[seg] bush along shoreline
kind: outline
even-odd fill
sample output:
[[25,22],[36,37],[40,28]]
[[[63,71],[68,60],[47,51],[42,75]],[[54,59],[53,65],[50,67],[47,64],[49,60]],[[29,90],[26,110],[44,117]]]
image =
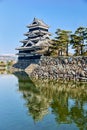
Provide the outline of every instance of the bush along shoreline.
[[61,79],[66,80],[75,80],[79,81],[79,80],[83,81],[87,81],[87,57],[83,56],[79,56],[73,57],[75,56],[65,57],[60,57],[62,56],[55,58],[46,56],[42,56],[39,62],[39,65],[34,69],[30,75],[30,76],[35,78],[38,79],[49,79],[54,80],[52,79],[57,80]]

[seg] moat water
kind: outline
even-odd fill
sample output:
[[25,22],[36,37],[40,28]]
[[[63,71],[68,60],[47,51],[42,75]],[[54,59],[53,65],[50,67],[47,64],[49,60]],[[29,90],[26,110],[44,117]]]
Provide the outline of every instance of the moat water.
[[13,74],[0,74],[0,130],[87,130],[87,83],[82,83],[78,82],[76,83],[72,81],[73,82],[68,82],[58,81],[60,82],[54,81],[43,81],[32,79],[30,79],[28,75],[24,72],[20,73],[17,72]]

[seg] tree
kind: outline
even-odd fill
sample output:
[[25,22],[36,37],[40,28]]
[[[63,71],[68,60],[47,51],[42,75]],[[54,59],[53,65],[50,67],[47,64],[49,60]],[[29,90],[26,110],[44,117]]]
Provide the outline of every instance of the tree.
[[83,27],[81,27],[77,28],[77,30],[75,32],[75,34],[78,38],[79,42],[78,43],[79,48],[80,46],[80,55],[83,55],[84,51],[83,53],[83,48],[85,45],[85,40],[87,40],[87,28]]
[[54,55],[58,55],[56,56],[60,55],[58,56],[67,55],[68,57],[68,51],[69,45],[72,45],[72,48],[75,49],[75,55],[87,55],[87,44],[86,46],[87,38],[87,28],[85,27],[80,27],[78,28],[77,28],[74,34],[71,34],[72,31],[63,30],[59,29],[57,29],[55,33],[56,33],[56,36],[52,41],[51,45],[48,50],[50,51],[48,51],[49,53],[47,54],[51,55],[49,54]]
[[75,54],[76,56],[80,55],[80,44],[79,46],[80,37],[74,34],[72,34],[71,37],[71,41],[70,42],[72,46],[73,49],[75,49]]
[[60,44],[59,40],[53,39],[51,43],[51,45],[49,49],[50,55],[55,56],[61,55],[62,57],[62,52],[63,48],[62,44]]
[[68,55],[68,46],[70,42],[70,37],[71,31],[61,30],[62,29],[57,29],[57,31],[55,32],[57,36],[56,35],[55,40],[56,38],[55,43],[59,50],[58,53],[59,51],[59,55],[62,55],[62,52],[66,53],[67,57]]

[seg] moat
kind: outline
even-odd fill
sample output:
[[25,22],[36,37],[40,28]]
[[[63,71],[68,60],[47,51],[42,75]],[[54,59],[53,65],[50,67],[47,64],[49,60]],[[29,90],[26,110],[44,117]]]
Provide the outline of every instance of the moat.
[[87,128],[87,82],[77,82],[71,81],[73,82],[61,81],[54,81],[42,80],[30,79],[27,73],[23,72],[16,72],[13,74],[0,74],[0,125],[0,130],[51,130],[64,130],[62,129],[69,130],[86,130]]

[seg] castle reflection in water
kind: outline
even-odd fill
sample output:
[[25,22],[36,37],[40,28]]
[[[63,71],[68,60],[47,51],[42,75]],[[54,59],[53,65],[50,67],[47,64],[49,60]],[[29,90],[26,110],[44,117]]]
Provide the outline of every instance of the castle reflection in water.
[[36,79],[31,80],[28,75],[24,72],[17,72],[13,74],[18,77],[19,86],[19,90],[23,95],[24,100],[25,98],[26,104],[26,105],[29,111],[28,112],[32,117],[35,122],[40,121],[48,114],[51,112],[55,117],[55,121],[60,124],[62,123],[65,124],[70,124],[75,123],[79,129],[84,130],[86,130],[87,128],[87,83],[85,82],[86,83],[76,82],[78,83],[71,81],[73,82],[67,82],[59,81],[61,82],[53,81],[48,81],[34,80]]

